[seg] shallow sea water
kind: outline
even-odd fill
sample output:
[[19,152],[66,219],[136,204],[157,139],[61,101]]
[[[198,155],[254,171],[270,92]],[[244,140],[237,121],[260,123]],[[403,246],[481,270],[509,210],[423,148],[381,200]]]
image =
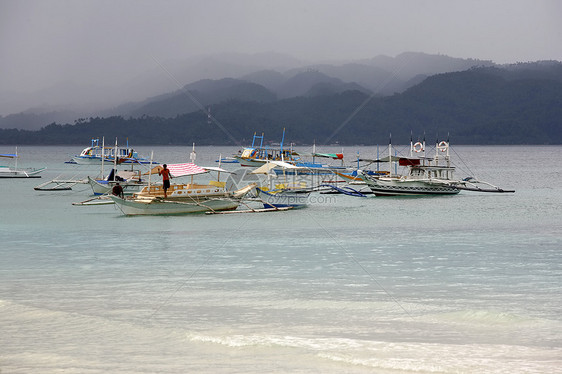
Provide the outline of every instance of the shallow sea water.
[[[0,330],[0,373],[521,373],[556,373],[562,366],[562,168],[551,160],[562,160],[562,147],[458,147],[454,148],[464,162],[457,162],[459,177],[472,175],[517,192],[513,194],[487,194],[464,191],[457,196],[413,198],[359,198],[337,195],[318,195],[308,208],[277,213],[151,217],[124,217],[114,206],[78,207],[71,204],[88,198],[92,190],[82,184],[67,192],[38,192],[33,187],[59,175],[94,174],[98,171],[63,163],[81,147],[19,147],[20,166],[48,166],[41,179],[0,180]],[[168,163],[188,161],[191,147],[138,147],[140,153]],[[198,147],[197,164],[216,166],[215,159],[238,151],[227,147]],[[346,147],[351,156],[375,157],[376,147]]]

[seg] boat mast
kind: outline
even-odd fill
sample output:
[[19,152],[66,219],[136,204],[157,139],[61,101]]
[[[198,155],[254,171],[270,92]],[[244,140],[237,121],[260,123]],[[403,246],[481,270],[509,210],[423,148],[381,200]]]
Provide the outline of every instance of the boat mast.
[[435,156],[435,160],[437,166],[439,163],[439,152],[440,150],[438,136],[436,139],[435,148],[436,155]]
[[[190,157],[191,163],[195,164],[196,156],[195,147],[195,143],[193,143],[192,150]],[[193,184],[193,175],[191,175],[191,183],[189,184]]]
[[150,193],[151,181],[152,170],[153,158],[153,151],[152,149],[151,154],[149,172],[148,186],[148,190]]
[[[270,173],[271,172],[271,168],[270,170],[269,166],[266,172],[267,178],[267,184],[269,191],[273,190],[273,186]],[[269,164],[269,160],[265,163]]]
[[390,133],[389,142],[389,177],[392,177],[392,150],[391,135]]
[[[280,145],[280,147],[281,161],[284,162],[284,157],[283,146],[285,134],[285,127],[283,130],[282,139]],[[288,182],[287,179],[286,168],[282,166],[284,181],[285,186],[287,186]]]
[[449,133],[447,137],[446,152],[446,156],[447,166],[450,167],[450,161],[449,146],[450,142],[449,137]]
[[193,143],[192,148],[192,152],[190,154],[190,159],[191,163],[195,163],[196,157],[195,147],[195,143]]
[[423,156],[423,161],[424,159],[423,163],[425,166],[426,158],[426,146],[425,131],[424,134],[423,142],[422,146]]
[[315,162],[315,158],[316,150],[315,139],[313,143],[312,154],[312,161],[313,165]]
[[[104,146],[104,137],[102,137],[102,144],[101,161],[101,174],[100,179],[102,180],[106,179],[104,177]],[[93,138],[92,140],[92,145],[93,143]],[[98,144],[99,147],[99,142]],[[95,156],[95,151],[94,154]],[[99,141],[99,139],[97,140]]]
[[[219,169],[221,168],[222,158],[222,153],[219,153],[219,161],[218,165]],[[217,174],[217,182],[220,182],[220,172],[221,174],[220,169]]]
[[[377,161],[380,160],[379,151],[379,144],[377,144],[377,155],[376,159]],[[380,162],[377,162],[377,172],[381,171],[380,170]]]
[[[395,174],[398,175],[398,166],[399,162],[398,161],[394,161]],[[396,149],[394,152],[395,159],[398,160],[398,154]]]
[[115,181],[116,180],[117,168],[118,147],[117,136],[116,138],[115,142],[114,155],[114,166],[113,181]]
[[280,148],[282,159],[283,161],[283,146],[285,134],[285,127],[283,130],[282,139],[280,144]]
[[[450,146],[449,137],[448,135],[447,140],[447,142],[446,147],[447,147],[446,151],[446,155],[447,167],[449,168],[451,167],[449,151]],[[448,169],[447,173],[448,177],[448,178],[453,179],[454,169]],[[450,177],[449,174],[449,170],[450,172]]]

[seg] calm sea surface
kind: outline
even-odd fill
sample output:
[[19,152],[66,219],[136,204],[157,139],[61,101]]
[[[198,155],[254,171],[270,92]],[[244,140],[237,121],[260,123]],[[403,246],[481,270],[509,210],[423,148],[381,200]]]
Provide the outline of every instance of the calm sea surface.
[[[71,204],[89,198],[90,186],[79,185],[66,192],[38,192],[32,187],[56,177],[94,176],[99,169],[63,164],[83,147],[19,147],[20,166],[48,166],[41,179],[0,180],[0,373],[13,373],[399,373],[562,373],[562,147],[458,147],[455,155],[459,178],[471,175],[517,192],[513,194],[487,194],[464,191],[457,196],[416,198],[358,198],[336,195],[317,195],[309,208],[278,213],[152,217],[125,217],[113,206],[79,207]],[[188,161],[191,147],[137,147],[140,153],[168,163]],[[231,156],[238,148],[197,147],[197,164],[214,167],[217,155]],[[345,147],[346,159],[376,156],[376,147]],[[0,152],[13,152],[13,148],[2,146]],[[328,147],[325,152],[342,150]]]

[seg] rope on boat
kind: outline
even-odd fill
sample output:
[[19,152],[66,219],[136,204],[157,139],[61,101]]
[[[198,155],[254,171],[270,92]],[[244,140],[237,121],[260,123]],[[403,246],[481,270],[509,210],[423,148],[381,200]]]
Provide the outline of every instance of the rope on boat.
[[470,175],[474,175],[474,173],[470,168],[466,162],[464,160],[458,153],[455,148],[451,147],[448,148],[456,155],[456,156],[462,163],[466,168],[468,171]]

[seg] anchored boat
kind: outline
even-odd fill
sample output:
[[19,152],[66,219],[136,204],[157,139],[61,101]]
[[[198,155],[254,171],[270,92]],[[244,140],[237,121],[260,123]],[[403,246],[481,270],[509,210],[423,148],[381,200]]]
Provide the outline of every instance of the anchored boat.
[[[306,207],[312,190],[308,189],[304,186],[297,185],[295,180],[292,185],[286,180],[282,183],[274,184],[272,179],[279,178],[279,175],[270,172],[277,167],[283,170],[289,170],[296,171],[304,168],[281,161],[269,161],[250,173],[255,174],[261,174],[266,175],[267,179],[266,184],[260,187],[256,187],[258,194],[258,200],[262,203],[264,208],[299,208]],[[297,173],[292,173],[293,178]]]
[[89,176],[87,178],[88,182],[92,189],[94,195],[103,195],[111,192],[114,186],[118,183],[122,186],[124,195],[132,195],[133,193],[140,192],[142,188],[146,186],[147,182],[142,179],[141,172],[140,170],[134,171],[130,170],[126,171],[116,171],[112,169],[109,175],[103,179],[94,179]]
[[18,168],[17,162],[18,158],[17,147],[15,154],[0,154],[0,157],[3,158],[13,159],[15,164],[13,168],[9,166],[4,166],[0,165],[0,178],[38,178],[42,177],[39,174],[47,168]]
[[[389,167],[388,175],[379,176],[362,173],[361,177],[376,196],[404,196],[427,195],[452,195],[457,194],[462,190],[468,190],[484,192],[514,192],[514,190],[505,190],[486,182],[479,181],[473,178],[467,178],[460,180],[454,178],[455,167],[451,163],[448,141],[436,142],[434,156],[426,156],[426,146],[425,141],[410,144],[410,157],[400,157],[392,154],[392,145],[389,144],[389,156],[376,161],[382,163],[388,163]],[[398,165],[406,168],[407,173],[403,174],[393,173],[393,167]],[[422,154],[415,158],[414,154]]]
[[[285,130],[283,130],[283,136],[279,148],[274,148],[263,145],[264,135],[258,136],[255,132],[254,134],[251,146],[244,148],[240,154],[234,157],[240,164],[241,166],[250,167],[259,167],[269,161],[282,161],[290,163],[294,163],[300,159],[297,153],[290,150],[283,149]],[[259,145],[257,144],[257,140],[259,140]]]
[[[162,185],[147,185],[141,191],[130,196],[121,197],[110,195],[110,197],[124,215],[167,215],[234,210],[239,206],[243,196],[256,186],[249,185],[239,190],[232,192],[226,190],[223,182],[212,181],[207,184],[198,184],[193,182],[193,176],[200,174],[207,173],[209,169],[203,168],[191,163],[184,164],[167,164],[173,178],[185,176],[192,176],[191,183],[184,183],[172,184],[168,190],[166,197]],[[226,170],[219,170],[225,173]]]
[[316,158],[322,158],[343,161],[343,153],[316,153],[314,144],[312,153],[300,154],[292,149],[284,149],[285,128],[278,148],[263,146],[264,134],[258,136],[255,132],[253,136],[252,145],[243,149],[241,153],[234,157],[239,162],[241,166],[250,167],[259,167],[269,162],[282,162],[299,167],[294,169],[289,169],[280,167],[273,170],[276,174],[291,174],[295,173],[299,175],[327,175],[331,174],[336,170],[342,171],[346,169],[345,167],[325,164],[316,162]]
[[90,146],[83,149],[79,155],[74,155],[68,163],[87,165],[99,165],[103,160],[106,162],[112,162],[117,161],[117,163],[134,164],[149,164],[150,160],[139,155],[134,149],[129,147],[128,140],[126,147],[114,147],[108,146],[100,145],[99,138],[92,138]]

